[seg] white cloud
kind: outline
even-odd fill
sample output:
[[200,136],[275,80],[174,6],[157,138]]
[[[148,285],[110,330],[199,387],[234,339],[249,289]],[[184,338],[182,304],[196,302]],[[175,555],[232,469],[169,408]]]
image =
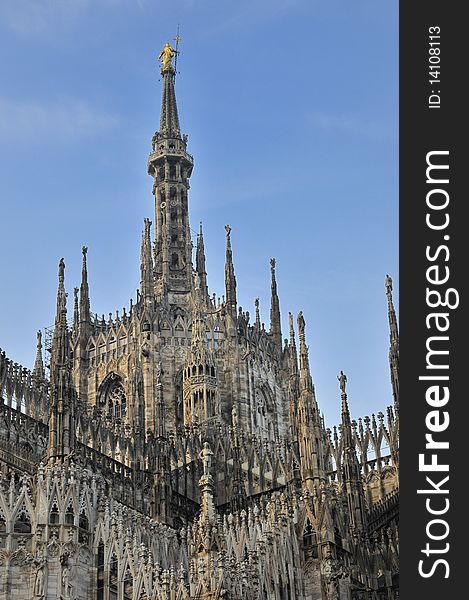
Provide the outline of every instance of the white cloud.
[[7,139],[23,137],[34,139],[44,137],[58,139],[84,137],[92,136],[110,130],[117,124],[118,120],[115,115],[98,111],[81,101],[70,100],[55,104],[45,104],[22,102],[15,102],[0,97],[0,139]]

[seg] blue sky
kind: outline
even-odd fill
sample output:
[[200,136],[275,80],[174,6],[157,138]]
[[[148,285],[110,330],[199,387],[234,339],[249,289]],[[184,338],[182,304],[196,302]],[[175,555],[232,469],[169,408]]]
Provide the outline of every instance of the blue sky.
[[151,138],[159,123],[160,85],[156,57],[164,42],[174,37],[179,22],[182,40],[176,85],[182,130],[189,134],[189,150],[196,158],[189,199],[192,230],[203,220],[210,292],[223,293],[225,222],[231,225],[239,304],[254,314],[254,298],[260,297],[261,318],[268,324],[270,287],[269,257],[276,257],[284,336],[289,312],[304,311],[311,366],[319,403],[330,426],[339,420],[340,396],[336,374],[342,369],[347,374],[349,397],[353,417],[383,410],[392,401],[387,358],[388,336],[384,275],[393,275],[397,297],[398,269],[398,15],[397,2],[381,0],[264,0],[250,1],[180,0],[176,3],[154,0],[5,0],[0,3],[0,156],[1,249],[0,345],[13,360],[31,368],[35,353],[35,330],[53,324],[58,260],[64,256],[69,299],[80,278],[82,244],[88,245],[92,310],[100,314],[127,306],[139,283],[139,244],[144,216],[153,217],[152,179],[145,173]]

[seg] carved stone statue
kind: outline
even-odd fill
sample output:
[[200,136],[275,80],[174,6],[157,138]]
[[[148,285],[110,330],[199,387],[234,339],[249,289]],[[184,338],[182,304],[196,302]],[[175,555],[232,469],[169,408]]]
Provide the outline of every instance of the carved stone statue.
[[299,333],[299,335],[300,339],[304,339],[305,333],[305,320],[302,311],[300,311],[297,318]]
[[71,570],[69,564],[69,556],[65,555],[61,557],[62,569],[62,596],[61,596],[63,600],[72,600],[73,596],[73,585],[71,582]]
[[233,428],[237,428],[238,424],[238,413],[237,406],[235,405],[233,405],[232,412],[231,411],[232,420],[232,424]]
[[204,442],[202,450],[200,454],[200,458],[202,459],[203,465],[203,474],[207,476],[210,475],[211,468],[212,464],[212,459],[213,453],[209,446],[208,442]]
[[340,386],[341,391],[344,395],[346,392],[346,388],[347,378],[341,369],[340,374],[337,376]]
[[44,594],[44,559],[36,563],[35,569],[36,569],[35,573],[35,577],[33,590],[33,594],[35,598],[43,598]]

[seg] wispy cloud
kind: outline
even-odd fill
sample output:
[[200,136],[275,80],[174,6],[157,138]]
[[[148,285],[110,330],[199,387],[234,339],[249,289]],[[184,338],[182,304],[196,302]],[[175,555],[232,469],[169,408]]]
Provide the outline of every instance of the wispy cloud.
[[307,122],[311,127],[323,129],[327,131],[334,131],[345,134],[369,139],[373,141],[397,141],[397,124],[391,121],[387,121],[383,119],[375,119],[352,115],[344,115],[320,113],[314,113],[307,116]]
[[69,22],[74,20],[98,4],[114,8],[126,5],[144,6],[149,0],[0,0],[0,24],[16,33],[25,35],[41,33],[49,29],[50,25],[56,21]]
[[99,111],[88,105],[82,101],[70,100],[55,104],[14,102],[0,97],[0,139],[20,138],[26,136],[33,140],[43,137],[58,139],[87,137],[96,135],[111,129],[117,124],[118,120],[116,116],[103,111]]

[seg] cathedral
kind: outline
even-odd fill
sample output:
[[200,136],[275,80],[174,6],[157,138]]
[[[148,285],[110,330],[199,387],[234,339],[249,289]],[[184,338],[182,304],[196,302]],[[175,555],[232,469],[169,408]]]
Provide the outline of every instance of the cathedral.
[[141,243],[139,292],[127,309],[99,317],[91,311],[87,248],[83,246],[81,285],[74,288],[73,307],[67,308],[64,260],[59,261],[55,325],[43,335],[38,332],[36,361],[29,371],[0,352],[0,600],[391,600],[399,597],[398,477],[399,439],[398,325],[393,303],[391,278],[386,275],[385,286],[390,332],[389,356],[392,404],[386,411],[353,420],[349,410],[346,374],[338,374],[337,401],[341,403],[341,422],[326,429],[310,372],[304,315],[289,316],[289,331],[282,337],[275,259],[271,259],[270,325],[261,322],[257,300],[254,316],[238,305],[230,226],[226,225],[225,294],[220,299],[208,292],[202,225],[193,250],[189,224],[189,182],[193,167],[187,135],[181,134],[174,85],[176,51],[167,43],[161,52],[162,98],[159,130],[153,135],[147,170],[153,180],[154,216],[144,219]]

